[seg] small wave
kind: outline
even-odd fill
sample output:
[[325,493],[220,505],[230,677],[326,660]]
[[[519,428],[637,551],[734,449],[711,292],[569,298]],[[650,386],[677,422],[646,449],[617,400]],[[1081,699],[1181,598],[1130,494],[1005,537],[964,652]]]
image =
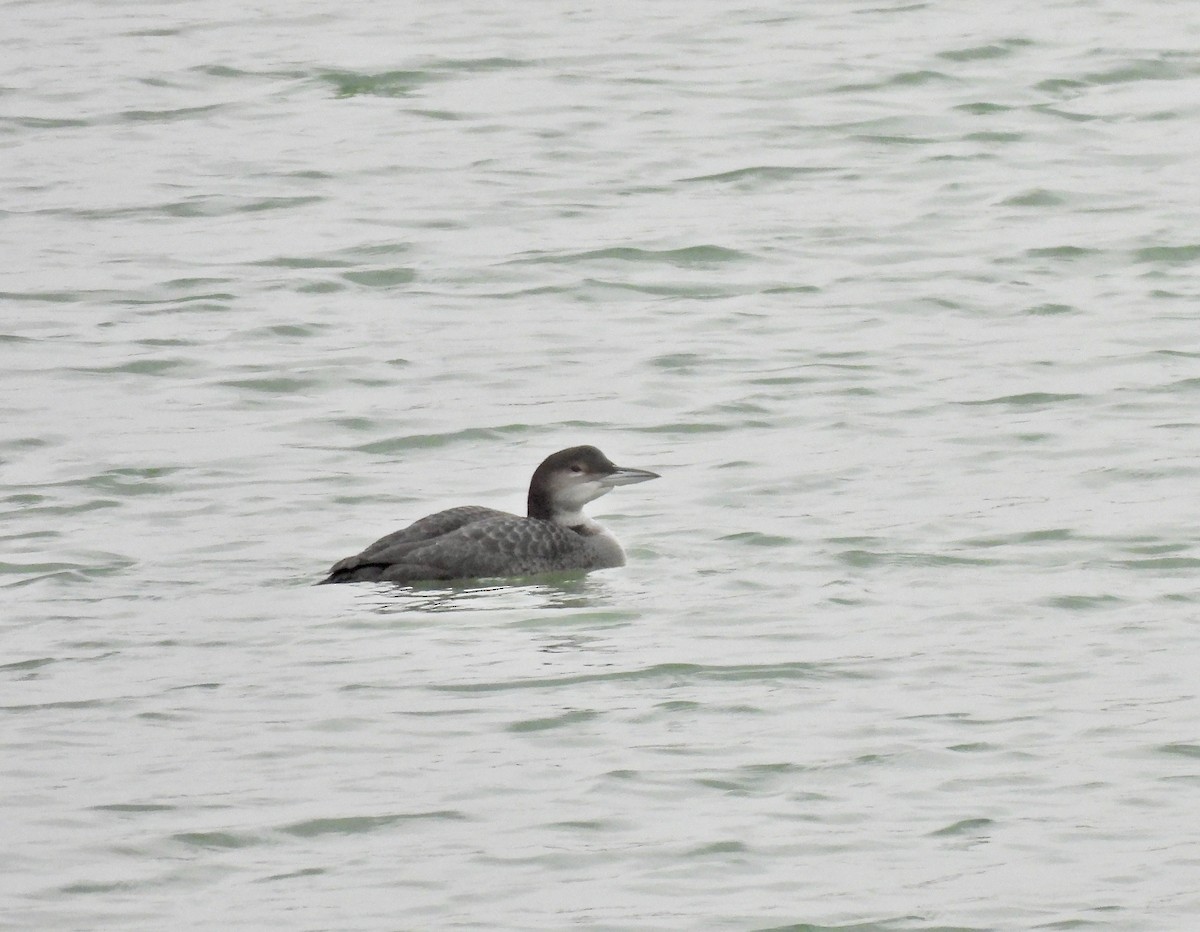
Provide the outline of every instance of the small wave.
[[1134,251],[1133,256],[1134,261],[1142,263],[1191,264],[1200,259],[1200,244],[1187,244],[1189,245],[1169,246],[1164,245],[1142,248]]
[[1082,399],[1084,395],[1072,393],[1062,393],[1030,392],[979,400],[961,401],[956,403],[966,406],[987,406],[992,405],[1015,406],[1023,406],[1046,405]]
[[465,693],[498,692],[520,689],[537,689],[571,687],[586,683],[642,681],[646,680],[739,682],[745,681],[803,680],[854,677],[865,678],[866,674],[833,664],[799,661],[768,664],[712,665],[688,663],[665,663],[623,671],[555,677],[515,679],[499,682],[431,684],[429,688],[441,692]]
[[364,270],[343,273],[342,278],[355,284],[371,287],[380,287],[385,288],[410,283],[416,279],[415,269],[404,267],[382,269]]
[[1011,56],[1016,49],[1032,44],[1027,40],[1008,40],[1000,43],[993,43],[954,50],[949,50],[938,53],[937,57],[947,61],[960,62],[990,60]]
[[413,449],[436,449],[460,443],[496,442],[508,436],[516,436],[538,430],[538,428],[527,424],[510,424],[489,428],[470,428],[445,433],[404,435],[357,446],[351,449],[367,453],[389,455]]
[[748,188],[764,183],[786,181],[796,177],[833,171],[827,167],[793,166],[751,166],[749,167],[711,174],[688,177],[680,179],[680,183],[730,183]]
[[738,250],[711,244],[660,250],[633,247],[614,247],[571,253],[548,253],[531,255],[514,260],[508,264],[566,264],[580,262],[609,260],[623,262],[655,264],[683,267],[704,267],[742,261],[753,258],[750,254]]
[[384,97],[408,97],[424,85],[436,79],[434,75],[424,71],[396,70],[377,73],[368,73],[338,70],[320,71],[316,76],[317,80],[332,87],[337,98],[348,98],[362,95]]
[[343,835],[362,834],[399,824],[421,820],[452,821],[465,821],[469,818],[462,812],[455,810],[438,810],[426,812],[400,813],[381,815],[319,818],[306,820],[283,826],[279,829],[281,833],[303,838],[310,838],[328,835]]

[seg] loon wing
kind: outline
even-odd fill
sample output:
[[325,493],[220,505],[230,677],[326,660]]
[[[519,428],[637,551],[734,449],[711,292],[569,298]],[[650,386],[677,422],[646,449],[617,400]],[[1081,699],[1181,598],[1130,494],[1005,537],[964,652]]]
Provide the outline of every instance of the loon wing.
[[[466,525],[456,531],[415,547],[407,554],[402,562],[440,568],[445,574],[434,578],[473,578],[526,575],[571,568],[583,548],[583,538],[576,532],[551,522],[511,516],[496,516]],[[401,567],[390,567],[382,578],[403,581]]]
[[373,580],[400,582],[528,575],[572,568],[585,568],[583,540],[578,533],[556,524],[498,512],[458,526],[450,532],[429,539],[396,541],[376,550],[375,544],[361,555],[338,563],[331,572],[330,582]]
[[351,572],[360,568],[378,567],[396,562],[394,558],[414,545],[442,537],[474,522],[489,518],[507,517],[519,520],[517,516],[498,510],[481,506],[460,506],[425,516],[400,530],[384,536],[367,547],[358,554],[343,559],[334,564],[329,571],[330,577],[323,582],[337,582],[376,578],[368,573],[355,577],[350,576]]

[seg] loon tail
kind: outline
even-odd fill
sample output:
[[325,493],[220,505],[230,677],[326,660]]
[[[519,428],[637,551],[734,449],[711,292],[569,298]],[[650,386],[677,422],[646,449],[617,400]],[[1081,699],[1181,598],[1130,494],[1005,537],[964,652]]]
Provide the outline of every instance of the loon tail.
[[454,578],[452,574],[441,568],[429,565],[413,563],[405,564],[378,564],[366,563],[343,568],[336,568],[324,579],[314,585],[381,581],[401,584],[416,581],[434,581]]

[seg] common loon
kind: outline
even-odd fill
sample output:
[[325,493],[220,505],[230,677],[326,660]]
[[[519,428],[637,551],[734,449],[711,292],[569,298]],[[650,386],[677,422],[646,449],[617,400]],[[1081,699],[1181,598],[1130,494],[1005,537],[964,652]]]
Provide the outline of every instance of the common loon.
[[320,584],[366,581],[407,582],[515,576],[570,570],[591,570],[624,565],[626,557],[616,538],[582,513],[582,506],[617,487],[659,478],[650,471],[615,466],[598,448],[586,445],[565,449],[548,456],[535,470],[529,486],[526,517],[480,506],[459,506],[423,517],[405,528],[381,538],[360,553],[337,562]]

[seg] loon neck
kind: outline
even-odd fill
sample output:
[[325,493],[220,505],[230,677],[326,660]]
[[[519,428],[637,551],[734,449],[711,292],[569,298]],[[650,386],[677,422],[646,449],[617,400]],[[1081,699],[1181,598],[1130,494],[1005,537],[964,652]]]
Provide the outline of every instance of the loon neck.
[[556,505],[551,496],[542,488],[535,485],[530,487],[527,503],[527,514],[529,518],[548,521],[567,527],[574,527],[590,524],[590,519],[583,513],[581,508],[564,508],[560,503]]
[[540,496],[531,490],[529,498],[527,516],[531,519],[542,520],[583,533],[592,533],[599,526],[580,509],[572,510],[555,509],[551,506],[544,496]]
[[581,532],[589,531],[594,526],[594,522],[580,510],[574,511],[561,511],[554,513],[550,519],[554,523]]
[[527,507],[527,516],[533,519],[555,521],[555,512],[548,494],[544,490],[531,486],[528,496]]

